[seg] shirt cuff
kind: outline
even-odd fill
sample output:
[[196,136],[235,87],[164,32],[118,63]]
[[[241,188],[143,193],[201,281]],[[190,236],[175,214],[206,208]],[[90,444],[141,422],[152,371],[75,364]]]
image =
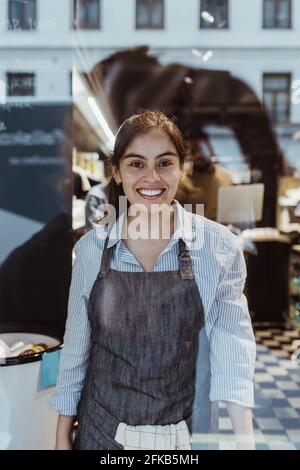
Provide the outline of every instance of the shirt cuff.
[[71,394],[69,392],[68,395],[56,394],[52,395],[48,400],[48,404],[52,409],[56,410],[59,414],[67,416],[77,416],[77,408],[80,397],[80,392]]
[[253,408],[254,406],[254,382],[250,380],[232,376],[220,375],[211,376],[211,380],[210,401],[230,401],[238,404],[242,406]]

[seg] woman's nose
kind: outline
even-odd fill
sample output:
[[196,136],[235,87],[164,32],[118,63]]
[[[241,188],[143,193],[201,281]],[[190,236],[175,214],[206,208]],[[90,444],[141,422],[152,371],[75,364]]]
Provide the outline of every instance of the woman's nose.
[[146,177],[147,179],[154,180],[156,181],[160,179],[160,177],[159,176],[156,168],[150,168],[147,172]]

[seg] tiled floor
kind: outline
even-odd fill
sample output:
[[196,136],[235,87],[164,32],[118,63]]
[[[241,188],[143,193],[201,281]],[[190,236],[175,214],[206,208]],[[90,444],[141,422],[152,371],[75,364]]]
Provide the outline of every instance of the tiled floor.
[[[294,330],[273,328],[255,327],[255,331],[257,343],[257,356],[255,380],[255,406],[253,410],[256,445],[256,450],[300,450],[300,365],[294,364],[290,358],[300,338],[300,332]],[[203,436],[193,433],[193,449],[235,449],[234,437],[232,431],[231,423],[224,404],[220,403],[220,433],[215,438],[215,442],[209,444],[203,442]]]

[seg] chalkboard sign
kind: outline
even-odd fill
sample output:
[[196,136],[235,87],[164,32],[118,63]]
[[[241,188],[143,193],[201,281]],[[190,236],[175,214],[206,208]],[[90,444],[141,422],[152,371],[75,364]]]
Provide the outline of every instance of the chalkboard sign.
[[20,322],[50,326],[63,330],[66,316],[67,302],[71,271],[72,231],[71,217],[72,211],[72,147],[68,127],[72,110],[69,104],[53,103],[41,104],[27,103],[6,103],[0,107],[0,280],[0,322]]

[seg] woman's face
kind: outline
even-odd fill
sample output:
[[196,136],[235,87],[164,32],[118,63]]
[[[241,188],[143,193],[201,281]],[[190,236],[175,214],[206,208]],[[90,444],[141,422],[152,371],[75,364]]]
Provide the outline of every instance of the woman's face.
[[123,186],[124,192],[129,201],[130,205],[137,204],[143,204],[147,210],[151,209],[151,204],[168,204],[170,205],[177,191],[178,185],[183,172],[183,165],[181,165],[178,154],[174,145],[167,134],[156,129],[152,129],[145,133],[139,135],[128,145],[120,162],[119,168],[114,170],[114,176],[117,182],[121,182]]

